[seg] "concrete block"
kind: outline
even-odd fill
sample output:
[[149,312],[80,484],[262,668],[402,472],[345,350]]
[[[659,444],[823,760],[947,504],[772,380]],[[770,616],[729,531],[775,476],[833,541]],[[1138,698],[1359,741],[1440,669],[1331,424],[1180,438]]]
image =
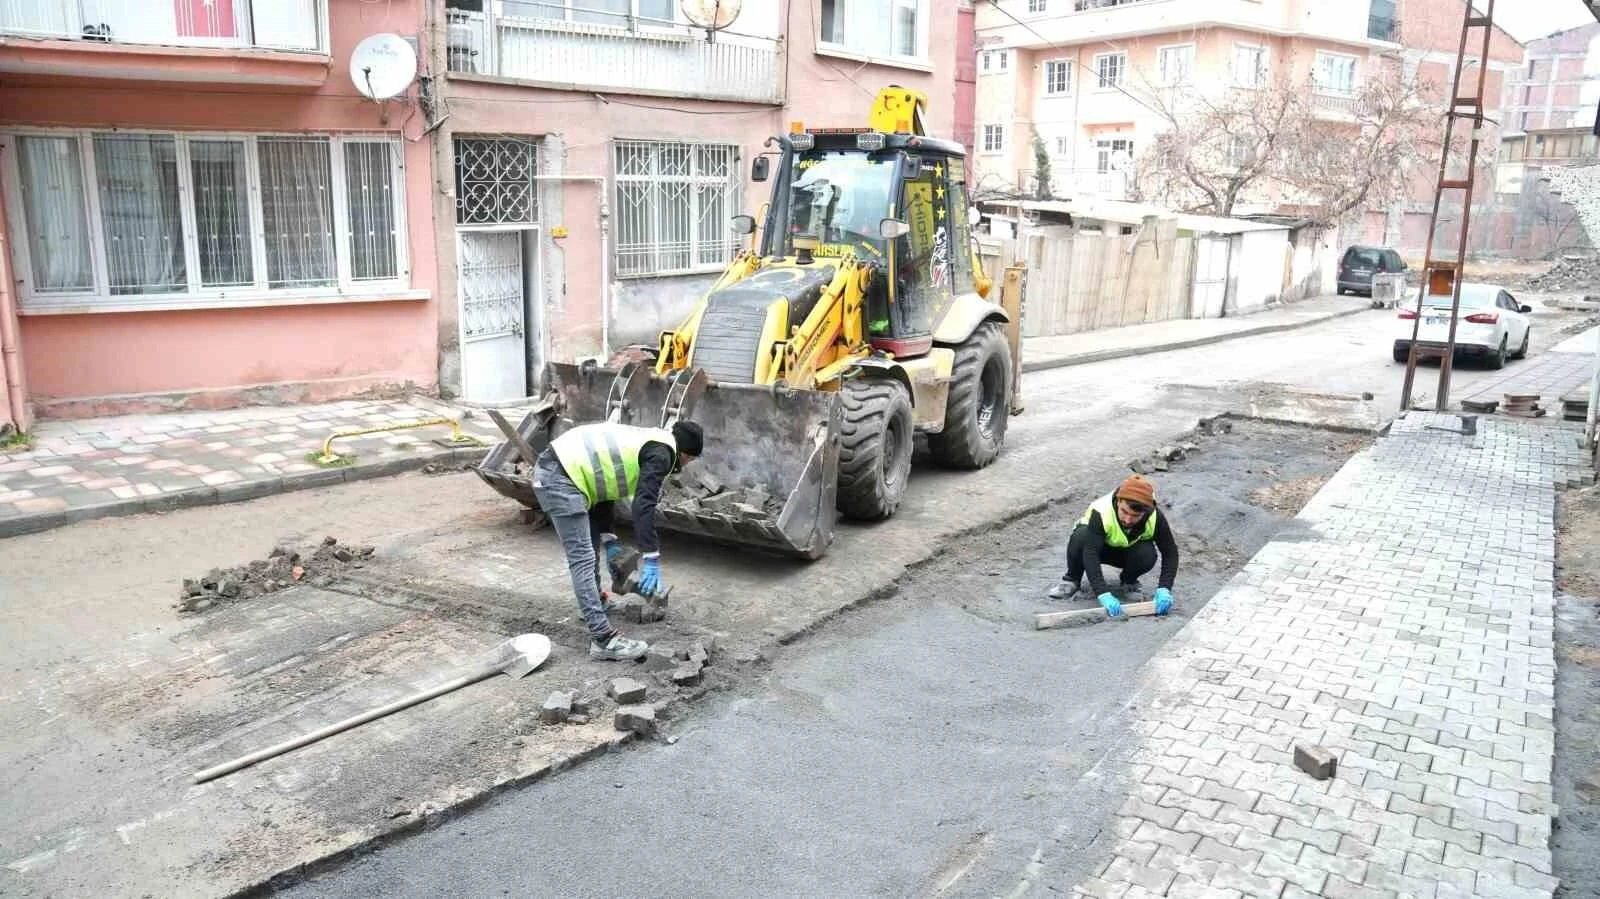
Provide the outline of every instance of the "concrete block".
[[645,700],[647,690],[646,686],[638,681],[628,677],[622,677],[612,680],[609,690],[609,695],[622,705],[630,705],[640,703]]
[[557,691],[549,695],[541,708],[540,719],[542,723],[555,724],[566,722],[570,717],[572,709],[572,693]]
[[574,694],[570,707],[572,715],[592,715],[593,711],[593,700],[586,697],[579,697]]
[[589,715],[585,714],[570,714],[566,723],[577,725],[587,725],[591,719]]
[[687,664],[681,664],[673,671],[671,677],[673,684],[680,686],[691,686],[698,685],[702,679],[702,670],[699,665]]
[[[642,704],[630,704],[618,707],[614,717],[614,725],[617,730],[633,732],[644,737],[654,733],[656,725],[656,714],[653,706]],[[640,690],[642,695],[643,686]]]
[[705,666],[711,664],[711,648],[705,641],[697,641],[688,648],[685,656],[686,660]]
[[1335,775],[1337,768],[1337,758],[1326,748],[1319,746],[1297,745],[1294,752],[1294,764],[1317,780],[1327,780]]

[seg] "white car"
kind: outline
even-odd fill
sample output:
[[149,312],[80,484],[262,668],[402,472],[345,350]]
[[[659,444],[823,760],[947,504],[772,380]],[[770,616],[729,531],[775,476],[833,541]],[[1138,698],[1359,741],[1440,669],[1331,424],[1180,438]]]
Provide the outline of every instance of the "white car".
[[[1456,329],[1456,359],[1473,358],[1486,360],[1491,368],[1502,368],[1507,359],[1521,359],[1527,355],[1530,341],[1532,307],[1520,304],[1504,289],[1489,284],[1465,283],[1461,286],[1460,303]],[[1448,342],[1452,301],[1449,295],[1428,295],[1425,300],[1416,340],[1421,351],[1442,351]],[[1406,363],[1418,317],[1412,300],[1403,300],[1399,318],[1399,331],[1393,344],[1393,357],[1396,362]]]

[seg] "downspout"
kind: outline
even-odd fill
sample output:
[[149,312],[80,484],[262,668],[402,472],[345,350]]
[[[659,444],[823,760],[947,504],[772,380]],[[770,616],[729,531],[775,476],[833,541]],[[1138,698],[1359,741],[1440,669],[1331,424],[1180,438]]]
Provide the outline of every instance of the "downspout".
[[610,213],[607,197],[607,180],[606,176],[557,174],[532,176],[533,181],[576,182],[587,182],[596,184],[602,256],[601,263],[602,278],[600,319],[601,337],[600,357],[602,366],[610,360],[609,323],[611,305],[610,264],[611,260],[610,229],[609,225]]
[[18,431],[27,431],[33,424],[27,408],[20,353],[20,339],[17,321],[17,306],[9,243],[9,233],[5,223],[0,222],[0,365],[5,383],[10,420]]

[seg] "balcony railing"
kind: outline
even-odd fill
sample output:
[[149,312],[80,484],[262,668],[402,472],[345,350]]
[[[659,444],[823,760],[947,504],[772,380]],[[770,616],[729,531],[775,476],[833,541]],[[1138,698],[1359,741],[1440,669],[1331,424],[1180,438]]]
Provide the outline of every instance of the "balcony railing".
[[451,11],[449,18],[448,57],[451,72],[496,76],[553,87],[643,93],[693,98],[778,103],[783,101],[781,40],[719,31],[709,42],[704,31],[680,25],[633,18],[628,26],[492,15],[485,13]]
[[0,0],[0,36],[17,36],[44,39],[71,39],[97,43],[244,49],[265,49],[326,53],[321,0]]

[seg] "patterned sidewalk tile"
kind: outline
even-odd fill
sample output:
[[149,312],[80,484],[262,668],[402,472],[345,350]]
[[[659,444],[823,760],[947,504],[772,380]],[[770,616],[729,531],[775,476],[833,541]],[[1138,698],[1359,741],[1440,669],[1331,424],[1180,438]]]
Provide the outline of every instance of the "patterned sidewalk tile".
[[[349,401],[307,406],[257,407],[226,411],[38,422],[29,449],[0,452],[0,537],[69,523],[71,513],[119,514],[161,508],[164,499],[179,504],[222,501],[206,491],[228,490],[238,500],[336,480],[417,466],[440,457],[474,459],[501,438],[497,429],[481,412],[463,421],[461,410],[440,402],[421,398],[389,401]],[[461,421],[462,432],[483,441],[484,447],[452,450],[433,441],[451,436],[448,425],[378,433],[338,439],[333,448],[338,454],[354,454],[354,466],[328,469],[310,462],[308,455],[320,453],[324,439],[336,431],[359,430],[444,417]],[[507,411],[508,419],[515,422],[521,415]]]
[[[1132,703],[1141,716],[1131,764],[1132,789],[1094,877],[1068,886],[1078,896],[1454,897],[1549,898],[1557,884],[1551,861],[1554,660],[1552,646],[1556,484],[1591,479],[1573,429],[1487,418],[1475,437],[1458,434],[1459,417],[1414,413],[1396,422],[1389,436],[1350,461],[1300,514],[1300,534],[1271,542],[1206,606],[1148,667]],[[1292,765],[1293,750],[1303,744],[1326,746],[1338,756],[1337,775],[1319,782]]]

